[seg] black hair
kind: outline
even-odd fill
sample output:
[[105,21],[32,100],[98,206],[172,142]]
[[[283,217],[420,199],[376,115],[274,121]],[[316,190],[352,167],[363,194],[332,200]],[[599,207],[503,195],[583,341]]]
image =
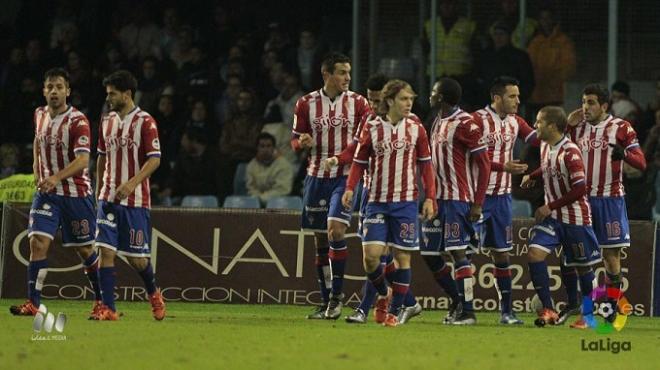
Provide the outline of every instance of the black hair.
[[257,146],[261,140],[269,140],[272,142],[273,146],[276,146],[276,138],[272,135],[269,133],[265,132],[261,132],[257,137],[256,142]]
[[378,73],[371,75],[365,83],[366,89],[373,91],[381,91],[389,79],[388,80],[387,76],[382,73]]
[[609,102],[609,91],[605,88],[598,84],[588,84],[583,90],[583,96],[588,95],[596,95],[599,103],[601,105]]
[[443,95],[442,101],[443,101],[452,106],[456,106],[460,102],[462,94],[462,88],[460,84],[454,79],[448,77],[444,77],[439,80],[440,84],[440,89],[439,93]]
[[322,63],[322,71],[326,71],[331,74],[334,73],[335,64],[340,63],[351,63],[351,59],[347,56],[343,54],[335,52],[330,52],[332,53],[327,54],[324,59]]
[[630,86],[627,82],[623,81],[615,81],[611,87],[612,92],[613,91],[617,91],[621,92],[627,96],[630,96]]
[[62,68],[56,67],[57,68],[52,68],[48,70],[44,73],[44,81],[49,80],[47,79],[53,78],[62,77],[65,81],[67,88],[70,84],[70,78],[69,74],[66,70]]
[[506,90],[506,86],[519,86],[519,81],[513,77],[507,76],[499,76],[494,79],[491,85],[490,90],[491,99],[493,99],[495,95],[502,96]]
[[133,74],[126,70],[118,70],[105,77],[102,82],[104,87],[111,86],[120,91],[120,92],[131,91],[131,97],[134,98],[137,87],[137,81]]

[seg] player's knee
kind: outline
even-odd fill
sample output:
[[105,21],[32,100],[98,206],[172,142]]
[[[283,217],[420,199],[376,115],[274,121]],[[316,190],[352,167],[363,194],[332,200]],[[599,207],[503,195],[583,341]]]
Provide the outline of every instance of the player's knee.
[[76,250],[80,257],[84,260],[88,258],[94,253],[94,249],[92,245],[90,245],[92,244],[84,246],[76,247]]
[[507,252],[496,252],[494,251],[491,253],[494,263],[500,264],[509,263],[509,256]]
[[117,252],[109,248],[101,247],[100,249],[99,247],[99,252],[101,260],[101,267],[109,267],[114,266],[114,260]]
[[40,235],[33,235],[29,241],[31,256],[31,260],[40,260],[46,257],[50,242],[50,239],[44,236]]
[[140,271],[144,270],[147,266],[149,261],[147,258],[143,257],[129,257],[127,258],[129,262],[129,263],[135,270]]
[[333,241],[338,241],[343,240],[345,236],[346,226],[346,225],[337,222],[333,222],[329,224],[327,234],[328,240]]
[[547,253],[537,248],[530,248],[528,252],[528,261],[531,262],[540,262],[546,259]]
[[398,267],[399,268],[406,269],[410,268],[411,255],[410,252],[401,250],[395,249],[394,256],[394,258]]

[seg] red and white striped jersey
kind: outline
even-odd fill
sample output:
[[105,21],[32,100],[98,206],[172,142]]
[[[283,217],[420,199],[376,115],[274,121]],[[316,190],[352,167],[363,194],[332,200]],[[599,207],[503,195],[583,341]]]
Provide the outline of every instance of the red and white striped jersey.
[[[34,119],[38,161],[38,177],[42,180],[54,175],[66,167],[74,160],[77,153],[90,153],[90,123],[84,114],[71,106],[64,112],[54,117],[50,116],[47,106],[36,108],[34,115]],[[83,197],[91,195],[91,184],[88,171],[86,167],[82,172],[61,181],[51,192],[58,195],[73,197]]]
[[[585,171],[581,153],[577,145],[570,141],[568,137],[564,136],[558,143],[552,146],[545,142],[541,142],[541,165],[544,185],[546,205],[559,199],[569,192],[571,188],[580,183],[585,181]],[[559,208],[552,211],[551,217],[563,223],[577,225],[591,225],[591,210],[585,194],[579,200],[568,205]]]
[[128,198],[120,201],[115,197],[117,187],[126,182],[137,174],[150,156],[160,156],[160,147],[157,126],[156,122],[151,115],[137,107],[131,111],[122,120],[116,112],[111,112],[103,117],[99,126],[98,153],[106,156],[105,167],[103,174],[103,185],[100,192],[99,199],[109,202],[113,202],[130,207],[137,207],[150,208],[150,187],[148,177],[143,181]]
[[472,176],[470,161],[470,154],[488,149],[482,141],[482,128],[473,118],[470,114],[460,109],[458,109],[448,117],[442,118],[438,115],[433,123],[430,140],[433,163],[436,171],[438,199],[470,202],[474,201],[474,189],[475,185]]
[[353,161],[364,165],[368,165],[371,178],[369,185],[369,202],[393,202],[416,201],[418,196],[417,179],[417,162],[431,161],[431,156],[427,134],[422,124],[418,121],[410,117],[403,118],[395,125],[379,116],[367,121],[362,131],[360,139]]
[[[503,120],[489,105],[483,109],[477,111],[472,114],[474,119],[482,127],[484,143],[488,146],[488,152],[491,162],[499,163],[503,165],[513,160],[513,150],[517,137],[527,142],[536,137],[536,131],[530,127],[523,118],[515,114],[509,114]],[[486,195],[502,195],[511,193],[511,173],[504,171],[491,171]]]
[[306,133],[312,136],[314,144],[310,152],[310,159],[307,171],[308,176],[323,178],[332,178],[347,175],[351,166],[337,166],[329,170],[322,169],[321,165],[324,160],[340,153],[350,144],[361,119],[370,112],[368,102],[363,96],[351,91],[344,92],[331,100],[321,89],[310,93],[300,98],[296,104],[294,118],[293,133],[296,137]]
[[627,150],[639,146],[636,133],[628,121],[608,115],[605,120],[595,125],[590,124],[584,121],[573,127],[568,127],[568,132],[572,141],[576,143],[581,150],[586,170],[586,182],[588,195],[599,197],[620,197],[625,195],[624,186],[622,180],[623,173],[622,169],[623,161],[612,161],[611,157],[613,149],[610,145],[618,144]]

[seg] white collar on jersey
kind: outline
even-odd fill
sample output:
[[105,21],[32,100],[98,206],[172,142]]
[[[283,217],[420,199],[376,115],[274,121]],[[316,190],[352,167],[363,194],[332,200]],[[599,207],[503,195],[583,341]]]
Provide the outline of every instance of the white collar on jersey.
[[550,145],[551,149],[553,150],[558,148],[564,144],[568,139],[568,137],[564,134],[560,140],[554,145]]
[[485,109],[486,110],[490,113],[493,118],[497,119],[501,123],[510,115],[506,114],[504,118],[501,118],[494,108],[493,110],[493,108],[491,104],[488,104]]

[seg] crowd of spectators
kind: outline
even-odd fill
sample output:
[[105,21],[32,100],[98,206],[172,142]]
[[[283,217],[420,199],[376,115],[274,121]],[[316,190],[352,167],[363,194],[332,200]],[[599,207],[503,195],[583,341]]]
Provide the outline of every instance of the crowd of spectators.
[[[214,195],[220,200],[236,192],[234,173],[251,173],[246,191],[267,202],[269,191],[263,186],[277,186],[277,194],[299,195],[306,159],[289,148],[295,101],[305,93],[321,87],[320,61],[328,50],[350,53],[350,32],[338,32],[339,19],[350,18],[350,6],[336,5],[341,15],[327,13],[327,7],[313,10],[287,9],[279,14],[271,14],[268,1],[252,8],[231,2],[116,2],[110,9],[100,1],[61,0],[52,2],[35,0],[22,3],[14,25],[0,25],[6,36],[0,40],[0,112],[5,126],[0,132],[0,178],[31,170],[32,114],[36,107],[44,104],[41,89],[44,70],[60,65],[71,74],[71,103],[86,114],[95,128],[105,109],[101,78],[113,71],[126,68],[137,76],[139,84],[134,101],[157,119],[163,150],[162,165],[152,178],[154,204],[174,199],[174,204],[186,195]],[[490,18],[478,22],[462,15],[463,3],[458,0],[438,0],[437,49],[438,62],[434,67],[437,76],[453,76],[464,85],[466,109],[478,109],[488,103],[488,86],[495,76],[510,75],[520,80],[522,102],[528,119],[544,104],[564,104],[565,83],[575,76],[576,58],[572,39],[562,31],[559,16],[551,7],[536,10],[523,22],[519,21],[517,0],[501,0]],[[655,175],[660,162],[660,80],[655,101],[643,108],[630,98],[630,86],[622,81],[612,86],[612,113],[632,121],[651,165],[645,174],[626,170],[626,184],[636,193],[631,202],[638,205],[632,218],[647,218],[653,213],[654,185],[660,193],[660,177]],[[427,20],[422,42],[427,58],[430,51],[431,25]],[[265,173],[285,173],[288,185],[262,178]],[[423,114],[427,111],[425,102],[419,101],[416,109]]]

